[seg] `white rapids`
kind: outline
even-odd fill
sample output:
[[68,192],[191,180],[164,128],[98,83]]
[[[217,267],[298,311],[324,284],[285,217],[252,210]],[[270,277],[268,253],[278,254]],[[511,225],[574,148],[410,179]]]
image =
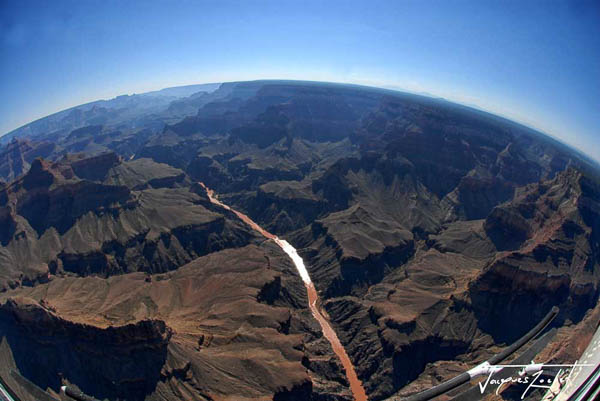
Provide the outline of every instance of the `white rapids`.
[[340,360],[346,372],[346,376],[350,385],[350,389],[354,397],[355,401],[368,401],[367,396],[361,381],[359,380],[351,360],[326,316],[326,313],[321,310],[318,304],[318,294],[307,270],[303,260],[299,255],[296,249],[287,241],[279,238],[261,227],[246,215],[232,208],[218,200],[213,191],[208,188],[202,183],[199,183],[206,189],[209,199],[212,203],[232,212],[248,225],[265,237],[274,241],[292,260],[306,288],[309,306],[313,316],[317,321],[321,327],[323,335],[330,343],[334,352]]
[[280,239],[276,237],[274,240],[282,249],[286,253],[290,256],[296,267],[301,278],[305,284],[312,284],[312,282],[303,260],[298,254],[296,249],[290,244],[285,240]]

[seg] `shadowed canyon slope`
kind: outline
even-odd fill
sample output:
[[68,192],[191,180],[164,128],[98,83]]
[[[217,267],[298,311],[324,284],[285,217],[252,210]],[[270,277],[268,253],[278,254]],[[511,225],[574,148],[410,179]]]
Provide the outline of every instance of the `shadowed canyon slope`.
[[[477,364],[527,332],[555,305],[562,309],[554,324],[559,333],[542,353],[548,360],[573,362],[579,355],[565,344],[582,343],[589,327],[597,324],[600,271],[600,185],[598,164],[550,137],[502,118],[442,100],[385,90],[347,85],[286,81],[256,81],[225,84],[161,97],[138,95],[61,112],[11,133],[0,149],[0,330],[0,359],[42,388],[57,391],[61,377],[91,395],[113,399],[178,399],[237,400],[350,399],[351,395],[340,364],[307,307],[305,289],[290,260],[272,241],[266,241],[230,212],[211,204],[201,181],[215,190],[223,201],[297,247],[319,293],[323,305],[371,400],[394,399],[429,387]],[[103,343],[100,351],[92,351],[93,342]],[[85,332],[92,342],[77,340]]]

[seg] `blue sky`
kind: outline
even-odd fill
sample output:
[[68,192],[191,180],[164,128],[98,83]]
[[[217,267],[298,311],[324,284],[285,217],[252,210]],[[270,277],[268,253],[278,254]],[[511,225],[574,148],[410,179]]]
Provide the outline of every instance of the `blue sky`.
[[62,1],[0,0],[0,134],[56,111],[89,101],[185,84],[268,78],[281,78],[349,82],[426,93],[482,108],[525,123],[555,136],[600,160],[600,2],[570,1],[355,1],[156,1]]

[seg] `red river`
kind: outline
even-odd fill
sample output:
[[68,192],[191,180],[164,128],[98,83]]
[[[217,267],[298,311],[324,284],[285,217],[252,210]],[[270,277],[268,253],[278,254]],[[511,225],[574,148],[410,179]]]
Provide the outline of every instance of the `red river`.
[[310,309],[314,317],[320,325],[324,336],[330,343],[335,353],[340,360],[345,370],[355,401],[367,401],[367,397],[361,381],[358,378],[353,365],[346,351],[333,328],[324,314],[319,308],[318,303],[318,295],[302,259],[298,254],[295,248],[285,240],[280,239],[261,227],[246,215],[238,211],[231,208],[217,199],[213,190],[209,189],[203,183],[199,183],[206,189],[209,198],[212,203],[220,206],[234,213],[243,221],[265,237],[272,240],[279,245],[284,252],[291,258],[306,287]]

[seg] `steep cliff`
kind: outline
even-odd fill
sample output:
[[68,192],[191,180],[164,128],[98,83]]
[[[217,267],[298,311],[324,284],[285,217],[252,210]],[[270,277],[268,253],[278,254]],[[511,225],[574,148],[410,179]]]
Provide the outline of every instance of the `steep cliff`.
[[[224,84],[212,93],[144,107],[149,113],[139,115],[141,97],[114,99],[123,109],[98,104],[65,113],[28,129],[34,140],[4,145],[0,166],[6,184],[0,184],[0,285],[6,297],[50,298],[60,318],[97,327],[121,326],[147,319],[163,320],[173,331],[155,388],[144,397],[157,399],[295,399],[343,399],[349,396],[340,366],[306,310],[300,281],[268,242],[253,233],[231,213],[210,203],[201,182],[216,190],[222,200],[294,245],[301,254],[332,322],[372,400],[403,396],[429,387],[479,363],[530,329],[552,306],[559,305],[562,314],[553,322],[559,334],[541,355],[565,361],[576,353],[564,344],[582,344],[597,320],[600,194],[598,166],[582,154],[539,132],[490,114],[437,99],[374,88],[310,82],[256,81]],[[31,149],[48,149],[36,162]]]

